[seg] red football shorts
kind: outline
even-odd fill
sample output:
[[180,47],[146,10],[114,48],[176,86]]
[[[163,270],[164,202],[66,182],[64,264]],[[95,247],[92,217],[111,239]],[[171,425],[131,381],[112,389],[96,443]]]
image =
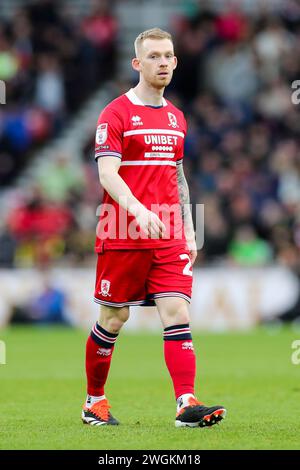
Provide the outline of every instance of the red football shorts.
[[190,302],[192,290],[192,269],[189,254],[183,246],[173,246],[165,248],[134,250],[108,250],[98,254],[97,270],[95,292],[95,302],[105,305],[118,307],[134,305],[144,305],[151,306],[155,305],[154,299],[165,297],[180,297]]

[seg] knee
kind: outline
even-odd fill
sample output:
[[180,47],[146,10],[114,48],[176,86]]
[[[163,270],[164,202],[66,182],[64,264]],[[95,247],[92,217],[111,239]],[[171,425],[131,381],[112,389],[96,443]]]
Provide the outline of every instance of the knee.
[[126,321],[128,320],[129,316],[129,311],[128,307],[118,308],[110,308],[104,307],[106,308],[101,308],[100,320],[99,322],[102,327],[106,330],[112,333],[117,334],[123,326]]
[[175,312],[173,316],[172,317],[173,323],[174,325],[181,324],[188,324],[190,321],[189,313],[188,313],[187,309],[181,311]]
[[163,322],[165,327],[183,324],[187,324],[190,322],[190,318],[188,308],[184,305],[185,306],[181,306],[174,309],[169,309],[164,312],[162,316]]
[[124,323],[118,318],[109,318],[111,319],[107,319],[103,326],[105,329],[106,330],[112,333],[117,334],[121,329]]

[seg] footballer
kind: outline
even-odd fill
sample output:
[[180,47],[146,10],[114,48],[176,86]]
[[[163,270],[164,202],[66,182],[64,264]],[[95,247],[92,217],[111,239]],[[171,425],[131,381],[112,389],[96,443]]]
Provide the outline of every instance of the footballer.
[[192,267],[197,255],[194,227],[189,206],[189,193],[183,169],[184,143],[187,127],[183,113],[163,97],[165,88],[170,82],[177,64],[171,34],[155,27],[138,35],[135,41],[135,57],[132,61],[132,68],[139,73],[139,81],[137,85],[108,104],[99,116],[96,134],[95,155],[98,165],[100,181],[104,191],[96,238],[97,267],[95,291],[95,300],[100,306],[100,315],[87,340],[86,356],[87,397],[82,410],[82,422],[96,426],[120,424],[110,411],[110,406],[104,389],[108,376],[114,349],[120,330],[129,317],[129,306],[156,305],[163,328],[164,357],[173,385],[176,403],[175,427],[201,427],[214,425],[225,417],[226,411],[222,405],[207,406],[196,398],[194,387],[196,371],[196,360],[192,340],[188,307],[192,292]]

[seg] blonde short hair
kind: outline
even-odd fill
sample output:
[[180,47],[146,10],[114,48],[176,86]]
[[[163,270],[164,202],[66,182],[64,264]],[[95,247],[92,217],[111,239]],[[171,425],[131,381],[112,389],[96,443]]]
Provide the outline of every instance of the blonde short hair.
[[134,45],[136,56],[138,56],[138,52],[143,42],[147,39],[168,39],[173,43],[172,37],[171,34],[159,28],[153,28],[143,32],[138,35],[134,42]]

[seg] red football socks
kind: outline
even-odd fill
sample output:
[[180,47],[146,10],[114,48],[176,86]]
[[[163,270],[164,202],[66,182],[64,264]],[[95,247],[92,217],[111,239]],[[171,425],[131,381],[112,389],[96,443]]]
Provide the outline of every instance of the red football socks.
[[108,332],[97,323],[96,323],[91,332],[86,344],[86,364],[87,386],[87,391],[88,395],[96,396],[100,396],[104,395],[104,386],[106,382],[110,367],[112,355],[114,348],[114,344],[117,338],[118,334],[113,334]]
[[[173,382],[174,390],[176,399],[180,396],[187,393],[194,394],[194,385],[196,370],[196,363],[191,334],[189,324],[171,326],[164,329],[164,354],[166,364]],[[112,354],[114,349],[114,345],[117,338],[118,334],[109,333],[96,323],[87,341],[86,348],[86,361],[87,391],[88,395],[96,396],[100,396],[104,395],[104,386],[106,382],[110,367]]]
[[183,324],[164,328],[164,351],[165,361],[173,382],[174,389],[176,400],[181,395],[189,393],[194,395],[194,386],[196,371],[196,361],[189,324]]

